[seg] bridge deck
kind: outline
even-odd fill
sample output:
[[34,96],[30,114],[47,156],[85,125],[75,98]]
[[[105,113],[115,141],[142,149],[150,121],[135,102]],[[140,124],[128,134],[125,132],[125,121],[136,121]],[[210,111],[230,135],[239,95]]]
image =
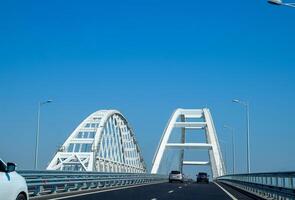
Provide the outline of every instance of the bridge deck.
[[188,184],[172,183],[162,183],[160,184],[146,185],[144,186],[128,188],[125,189],[100,192],[89,194],[80,195],[69,197],[55,198],[57,199],[80,200],[95,200],[99,199],[110,200],[117,200],[115,199],[124,200],[160,200],[165,199],[174,200],[196,200],[194,199],[203,200],[207,200],[211,199],[215,200],[230,200],[234,199],[243,200],[250,200],[252,199],[238,192],[228,188],[230,192],[235,198],[231,197],[227,194],[214,183],[204,184],[186,183]]

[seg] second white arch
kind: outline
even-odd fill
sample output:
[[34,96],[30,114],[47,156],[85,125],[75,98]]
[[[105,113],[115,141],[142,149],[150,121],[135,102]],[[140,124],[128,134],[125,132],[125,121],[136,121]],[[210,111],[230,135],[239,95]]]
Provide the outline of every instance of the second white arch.
[[[160,142],[157,150],[154,157],[151,173],[154,174],[158,173],[161,162],[164,154],[167,149],[181,149],[181,154],[179,162],[181,172],[183,165],[210,165],[211,167],[213,179],[226,173],[224,164],[217,136],[212,117],[209,109],[205,108],[203,109],[176,109],[172,115],[164,131]],[[209,161],[184,161],[184,149],[205,149],[209,151]],[[207,143],[185,143],[185,133],[186,129],[204,129]],[[168,143],[169,139],[174,128],[181,128],[181,143]]]

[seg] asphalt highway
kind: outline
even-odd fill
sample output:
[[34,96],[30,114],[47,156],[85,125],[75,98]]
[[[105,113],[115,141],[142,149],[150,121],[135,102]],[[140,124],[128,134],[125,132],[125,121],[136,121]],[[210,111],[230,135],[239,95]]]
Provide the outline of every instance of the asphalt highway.
[[78,195],[59,198],[55,199],[80,200],[162,200],[166,199],[173,200],[233,200],[250,200],[252,199],[234,190],[223,185],[221,189],[220,187],[214,183],[205,184],[187,183],[162,183],[158,184],[148,185],[143,186],[127,188],[123,189],[106,191],[101,192],[95,192],[88,194],[78,194]]

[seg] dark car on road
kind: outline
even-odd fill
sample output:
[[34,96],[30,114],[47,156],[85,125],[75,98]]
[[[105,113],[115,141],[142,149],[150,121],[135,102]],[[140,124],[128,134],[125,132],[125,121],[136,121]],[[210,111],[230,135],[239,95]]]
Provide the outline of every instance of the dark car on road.
[[207,173],[203,172],[199,172],[197,175],[197,183],[209,183],[209,177]]

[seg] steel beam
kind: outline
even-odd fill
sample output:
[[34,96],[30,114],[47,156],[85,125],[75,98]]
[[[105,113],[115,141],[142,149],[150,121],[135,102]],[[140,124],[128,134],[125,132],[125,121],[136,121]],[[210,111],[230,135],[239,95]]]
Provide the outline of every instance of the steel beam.
[[210,162],[208,161],[183,161],[183,165],[210,165]]
[[190,128],[201,129],[205,128],[206,124],[206,122],[175,122],[174,127],[177,128]]
[[203,143],[168,143],[167,145],[166,143],[166,148],[183,149],[205,149],[209,150],[207,149],[212,149],[212,145],[211,144]]

